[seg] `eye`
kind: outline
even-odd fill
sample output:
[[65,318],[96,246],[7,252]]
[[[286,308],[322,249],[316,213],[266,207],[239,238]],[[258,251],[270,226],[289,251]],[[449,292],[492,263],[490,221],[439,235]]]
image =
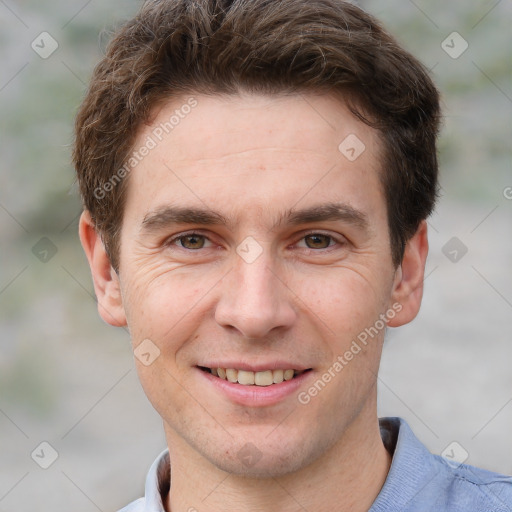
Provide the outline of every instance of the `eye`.
[[332,240],[330,236],[318,233],[314,233],[306,236],[304,238],[307,247],[313,249],[323,249],[329,247]]
[[[181,234],[171,238],[164,244],[169,247],[176,247],[190,251],[195,251],[211,247],[212,243],[207,236],[196,232]],[[298,248],[313,250],[321,250],[328,249],[336,245],[341,246],[345,245],[343,239],[339,239],[327,234],[316,232],[311,232],[302,237],[297,244]]]
[[167,241],[166,245],[170,246],[178,244],[178,246],[184,249],[191,250],[196,250],[204,248],[205,244],[209,242],[208,238],[204,235],[196,233],[189,233],[187,234],[183,234],[173,238]]
[[299,244],[300,247],[311,249],[326,249],[339,242],[329,235],[321,233],[310,233],[306,235],[300,240],[305,242],[305,246]]

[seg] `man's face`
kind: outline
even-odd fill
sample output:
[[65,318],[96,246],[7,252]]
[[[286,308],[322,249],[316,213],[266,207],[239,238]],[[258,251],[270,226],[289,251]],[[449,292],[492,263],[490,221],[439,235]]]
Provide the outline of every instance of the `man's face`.
[[[148,143],[148,135],[159,143],[131,170],[121,234],[119,279],[124,313],[136,351],[139,376],[145,392],[164,421],[170,445],[185,447],[223,470],[245,475],[284,474],[310,464],[338,443],[347,442],[347,435],[376,417],[375,386],[384,333],[382,318],[399,317],[396,295],[400,277],[392,263],[385,202],[380,178],[381,149],[376,132],[354,118],[345,106],[333,97],[309,95],[284,97],[248,96],[212,97],[196,95],[197,105],[159,142],[154,130],[169,120],[182,103],[175,100],[157,111],[149,126],[141,127],[134,150]],[[290,380],[263,386],[232,383],[203,369],[217,368],[244,370],[228,374],[243,381],[254,378],[250,369],[264,372],[255,378],[264,384],[284,378],[278,370],[308,370]]]

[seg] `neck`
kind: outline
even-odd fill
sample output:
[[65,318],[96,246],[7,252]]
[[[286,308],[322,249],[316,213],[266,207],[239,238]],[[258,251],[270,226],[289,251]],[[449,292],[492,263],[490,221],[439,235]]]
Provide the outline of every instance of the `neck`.
[[207,509],[211,512],[247,512],[257,510],[279,510],[283,512],[302,512],[306,510],[336,510],[340,512],[367,512],[383,486],[391,464],[391,457],[385,448],[381,439],[377,416],[374,411],[372,419],[358,416],[334,446],[308,466],[296,471],[277,478],[250,478],[233,475],[219,469],[201,456],[171,430],[167,428],[171,464],[172,482],[171,492],[167,498],[166,508],[168,512],[183,512]]

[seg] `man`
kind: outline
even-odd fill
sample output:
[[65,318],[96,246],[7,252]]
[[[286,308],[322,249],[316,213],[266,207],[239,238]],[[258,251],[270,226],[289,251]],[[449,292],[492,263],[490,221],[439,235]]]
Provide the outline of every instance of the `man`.
[[438,92],[421,64],[397,44],[370,15],[341,0],[164,0],[148,2],[116,35],[92,78],[90,88],[77,117],[74,159],[85,209],[80,221],[80,237],[91,267],[100,315],[109,324],[129,327],[140,380],[147,396],[163,419],[168,448],[149,470],[145,496],[122,510],[131,511],[400,511],[512,511],[512,479],[469,466],[453,464],[428,453],[401,418],[377,418],[376,383],[385,330],[411,322],[420,308],[428,245],[426,219],[433,209],[437,190],[436,138],[440,119]]

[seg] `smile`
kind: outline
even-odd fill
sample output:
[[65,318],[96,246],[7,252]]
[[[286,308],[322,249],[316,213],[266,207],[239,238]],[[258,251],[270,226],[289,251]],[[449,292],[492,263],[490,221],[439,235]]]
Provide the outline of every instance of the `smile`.
[[281,383],[284,381],[288,381],[310,370],[311,369],[304,370],[284,369],[268,370],[253,372],[254,371],[241,370],[229,368],[209,368],[199,366],[200,369],[213,375],[221,379],[226,380],[232,383],[236,383],[244,385],[268,386]]

